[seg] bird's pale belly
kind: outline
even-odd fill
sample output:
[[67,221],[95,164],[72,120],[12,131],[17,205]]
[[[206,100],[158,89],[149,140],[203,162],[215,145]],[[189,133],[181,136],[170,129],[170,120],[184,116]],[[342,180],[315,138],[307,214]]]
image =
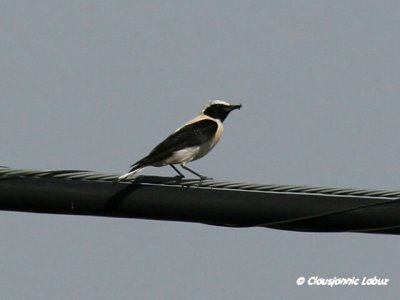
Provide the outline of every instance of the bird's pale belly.
[[196,160],[204,156],[212,149],[214,145],[212,145],[211,141],[206,143],[205,143],[200,146],[196,146],[190,147],[174,152],[170,157],[165,160],[160,164],[155,165],[155,166],[159,166],[171,164],[177,164],[186,163],[191,161]]

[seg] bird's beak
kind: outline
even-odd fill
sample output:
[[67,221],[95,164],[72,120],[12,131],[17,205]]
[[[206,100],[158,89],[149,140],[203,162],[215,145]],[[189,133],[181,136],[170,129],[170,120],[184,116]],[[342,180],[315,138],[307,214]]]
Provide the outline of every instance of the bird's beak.
[[237,105],[230,105],[229,107],[231,112],[232,111],[237,109],[241,109],[242,105],[243,104],[239,104]]

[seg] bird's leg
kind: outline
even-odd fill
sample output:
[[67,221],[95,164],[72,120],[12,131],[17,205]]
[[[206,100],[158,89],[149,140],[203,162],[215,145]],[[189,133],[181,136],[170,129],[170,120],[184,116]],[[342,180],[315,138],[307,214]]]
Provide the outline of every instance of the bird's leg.
[[174,165],[170,164],[170,166],[180,175],[177,175],[181,178],[184,178],[185,177]]
[[180,164],[182,168],[188,171],[197,176],[202,180],[208,179],[212,179],[211,178],[204,176],[192,170],[183,164]]

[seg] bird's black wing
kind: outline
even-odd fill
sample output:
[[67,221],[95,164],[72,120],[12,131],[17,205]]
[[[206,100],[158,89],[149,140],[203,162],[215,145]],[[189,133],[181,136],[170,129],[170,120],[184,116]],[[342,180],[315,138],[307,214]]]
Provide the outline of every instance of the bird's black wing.
[[187,125],[186,125],[179,130],[173,133],[169,136],[152,150],[149,155],[140,160],[131,166],[131,171],[146,165],[150,165],[161,160],[168,158],[173,152],[187,147],[196,146],[204,143],[211,139],[215,134],[218,128],[217,122],[209,119],[204,119]]

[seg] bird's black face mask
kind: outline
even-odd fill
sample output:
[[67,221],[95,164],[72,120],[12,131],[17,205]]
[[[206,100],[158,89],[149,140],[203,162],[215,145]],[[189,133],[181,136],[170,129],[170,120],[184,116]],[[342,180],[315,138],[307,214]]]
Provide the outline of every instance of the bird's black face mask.
[[232,110],[239,109],[243,106],[241,104],[237,105],[231,105],[217,104],[213,104],[208,107],[204,110],[204,114],[210,117],[221,120],[223,122]]

